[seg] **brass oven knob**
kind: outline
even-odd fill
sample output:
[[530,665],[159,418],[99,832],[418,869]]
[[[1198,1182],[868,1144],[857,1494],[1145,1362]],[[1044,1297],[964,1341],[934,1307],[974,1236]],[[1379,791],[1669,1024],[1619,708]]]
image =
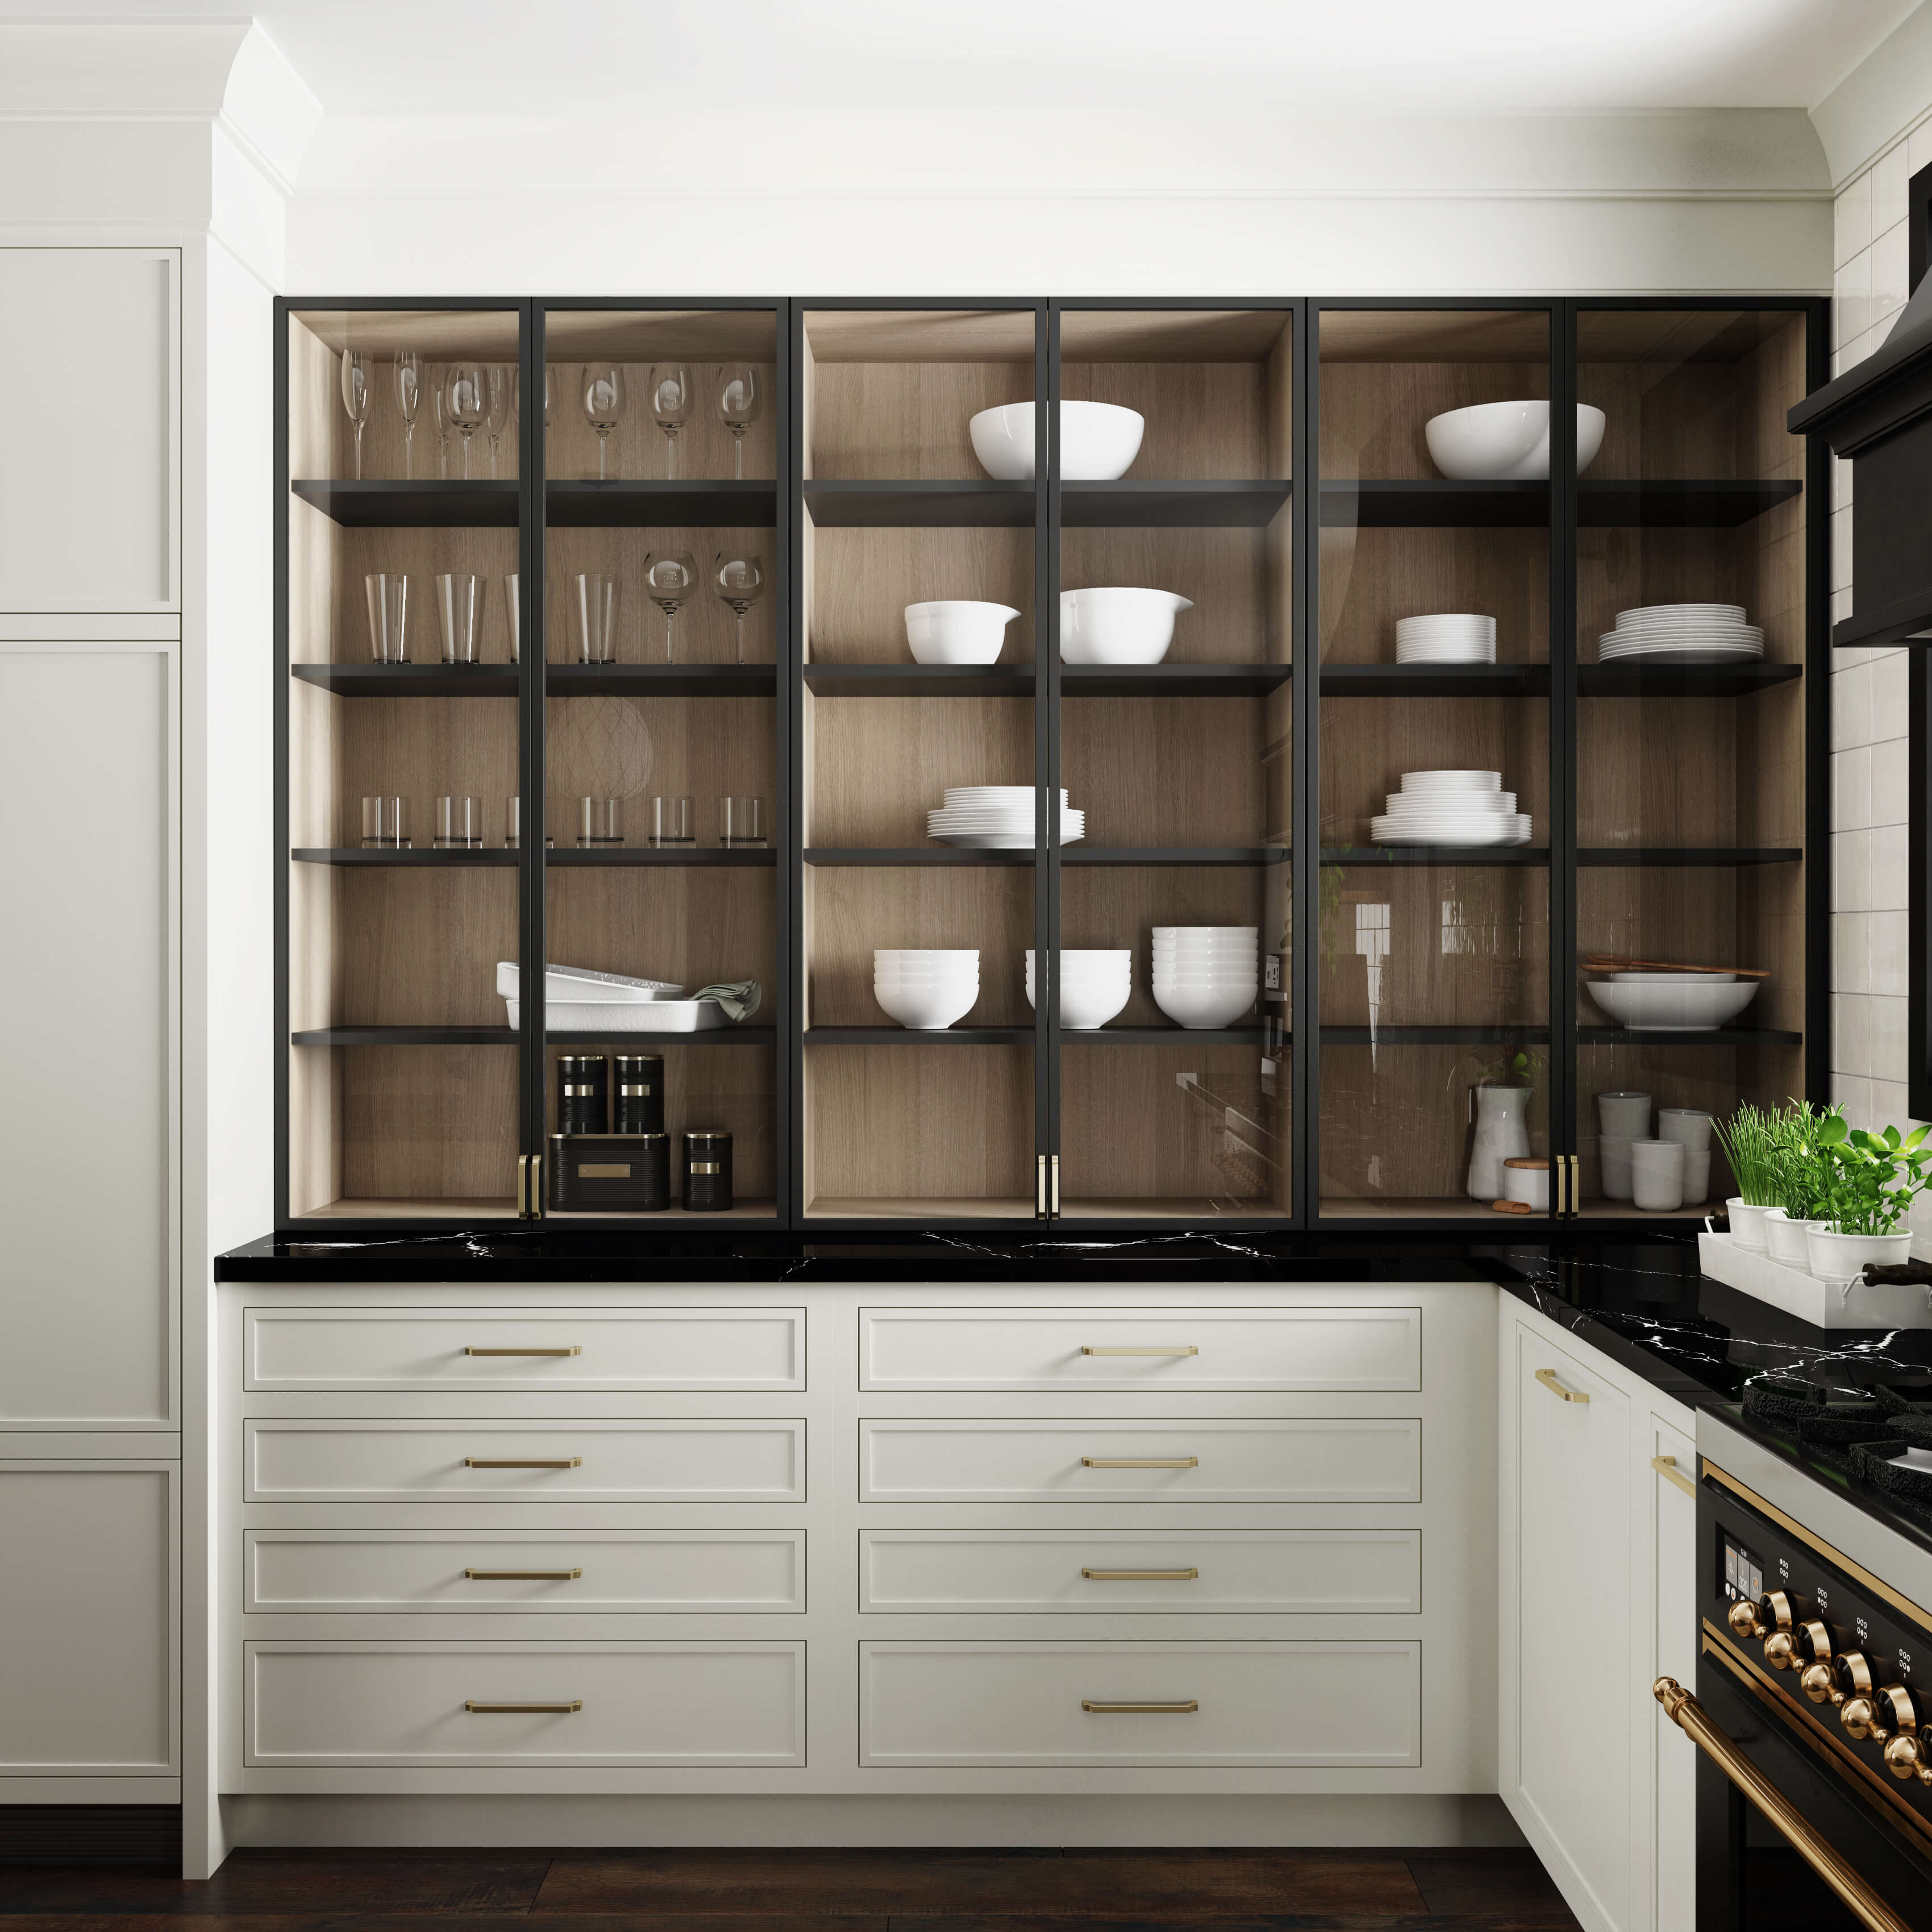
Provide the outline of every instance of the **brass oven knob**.
[[1869,1696],[1874,1688],[1869,1661],[1861,1652],[1853,1651],[1839,1654],[1834,1664],[1838,1687],[1832,1692],[1830,1701],[1835,1706],[1843,1707],[1848,1696]]
[[[1766,1657],[1774,1668],[1799,1668],[1801,1687],[1812,1702],[1822,1702],[1830,1694],[1832,1646],[1829,1630],[1820,1620],[1810,1619],[1801,1624],[1795,1633],[1774,1633],[1766,1642]],[[1781,1646],[1785,1654],[1784,1662],[1779,1662],[1773,1646]]]
[[1760,1622],[1757,1604],[1752,1600],[1741,1599],[1730,1606],[1727,1618],[1730,1628],[1734,1635],[1743,1640],[1754,1640],[1767,1634],[1768,1627]]
[[1870,1697],[1858,1694],[1845,1701],[1840,1710],[1840,1721],[1849,1734],[1856,1738],[1870,1737],[1881,1741],[1888,1734],[1880,1727],[1876,1709]]
[[1883,1759],[1886,1768],[1895,1779],[1906,1782],[1916,1776],[1923,1784],[1932,1784],[1932,1749],[1929,1749],[1924,1738],[1915,1733],[1902,1733],[1892,1738],[1884,1748]]
[[1911,1736],[1917,1730],[1917,1717],[1911,1693],[1901,1684],[1892,1684],[1868,1694],[1850,1697],[1840,1713],[1844,1726],[1854,1738],[1865,1738],[1882,1744],[1895,1738]]
[[1774,1670],[1784,1671],[1792,1668],[1796,1660],[1796,1641],[1792,1632],[1779,1629],[1768,1635],[1764,1643],[1764,1656],[1767,1665]]
[[1836,1688],[1836,1680],[1832,1665],[1824,1663],[1813,1663],[1804,1668],[1799,1678],[1800,1688],[1808,1700],[1819,1705],[1829,1701],[1835,1705],[1843,1705],[1845,1694]]

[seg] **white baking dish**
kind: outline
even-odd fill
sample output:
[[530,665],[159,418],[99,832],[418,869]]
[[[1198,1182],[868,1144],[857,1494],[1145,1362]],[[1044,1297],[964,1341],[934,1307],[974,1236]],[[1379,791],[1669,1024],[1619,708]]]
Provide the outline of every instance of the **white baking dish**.
[[[714,1000],[664,999],[616,1001],[550,998],[547,1000],[548,1033],[616,1032],[664,1033],[696,1032],[720,1027],[726,1022],[723,1009]],[[520,1000],[508,998],[508,1024],[513,1030],[520,1028]]]
[[[566,1003],[593,1000],[604,1003],[652,1002],[675,998],[685,990],[681,985],[551,964],[545,971],[545,998],[550,1003]],[[520,970],[518,962],[500,962],[497,966],[496,991],[499,995],[512,1001],[520,998]]]

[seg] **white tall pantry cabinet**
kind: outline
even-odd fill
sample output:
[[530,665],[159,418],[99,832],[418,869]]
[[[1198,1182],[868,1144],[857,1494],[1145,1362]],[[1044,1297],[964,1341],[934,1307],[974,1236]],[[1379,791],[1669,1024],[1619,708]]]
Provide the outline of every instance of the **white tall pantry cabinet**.
[[8,1232],[0,1385],[0,1802],[169,1802],[180,1794],[181,820],[181,254],[168,248],[0,248],[0,360],[18,374],[0,400],[0,818],[10,940],[1,950],[0,1201]]

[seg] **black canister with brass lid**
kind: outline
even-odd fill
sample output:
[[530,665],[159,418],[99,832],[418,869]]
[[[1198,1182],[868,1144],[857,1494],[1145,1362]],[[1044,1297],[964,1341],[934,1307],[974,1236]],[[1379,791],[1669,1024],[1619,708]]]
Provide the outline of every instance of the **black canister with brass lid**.
[[558,1132],[562,1135],[602,1134],[608,1131],[608,1064],[604,1055],[565,1055],[556,1060]]
[[612,1132],[622,1135],[658,1134],[664,1131],[664,1060],[661,1055],[615,1055],[612,1065]]
[[733,1204],[732,1136],[727,1130],[688,1130],[682,1136],[683,1167],[682,1206],[687,1213],[721,1214],[730,1211]]

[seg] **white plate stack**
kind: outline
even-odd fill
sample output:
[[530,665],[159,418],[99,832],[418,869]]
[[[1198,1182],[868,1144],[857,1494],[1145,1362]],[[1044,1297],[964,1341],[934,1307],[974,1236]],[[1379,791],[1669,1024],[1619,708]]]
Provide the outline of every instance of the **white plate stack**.
[[1396,662],[1400,664],[1494,663],[1496,660],[1496,624],[1494,617],[1470,614],[1446,614],[1412,616],[1398,620],[1396,626]]
[[[978,786],[946,788],[944,806],[928,812],[928,838],[955,847],[989,849],[1034,849],[1035,844],[1035,790],[1031,786]],[[1084,836],[1084,812],[1068,809],[1065,789],[1060,793],[1061,843],[1065,845]]]
[[1666,664],[1710,664],[1754,661],[1763,657],[1762,628],[1746,623],[1744,608],[1732,604],[1669,604],[1632,608],[1618,613],[1614,631],[1600,635],[1600,662],[1644,660]]
[[1186,1030],[1208,1030],[1228,1028],[1253,1006],[1258,990],[1258,928],[1195,927],[1154,928],[1152,989],[1156,1003],[1167,1016]]
[[874,950],[874,998],[888,1015],[910,1030],[944,1030],[970,1011],[978,999],[980,954],[977,950]]
[[1371,820],[1371,838],[1379,844],[1472,848],[1528,844],[1533,832],[1532,815],[1516,812],[1516,794],[1501,790],[1499,772],[1441,769],[1406,773],[1399,793],[1386,796],[1386,813]]

